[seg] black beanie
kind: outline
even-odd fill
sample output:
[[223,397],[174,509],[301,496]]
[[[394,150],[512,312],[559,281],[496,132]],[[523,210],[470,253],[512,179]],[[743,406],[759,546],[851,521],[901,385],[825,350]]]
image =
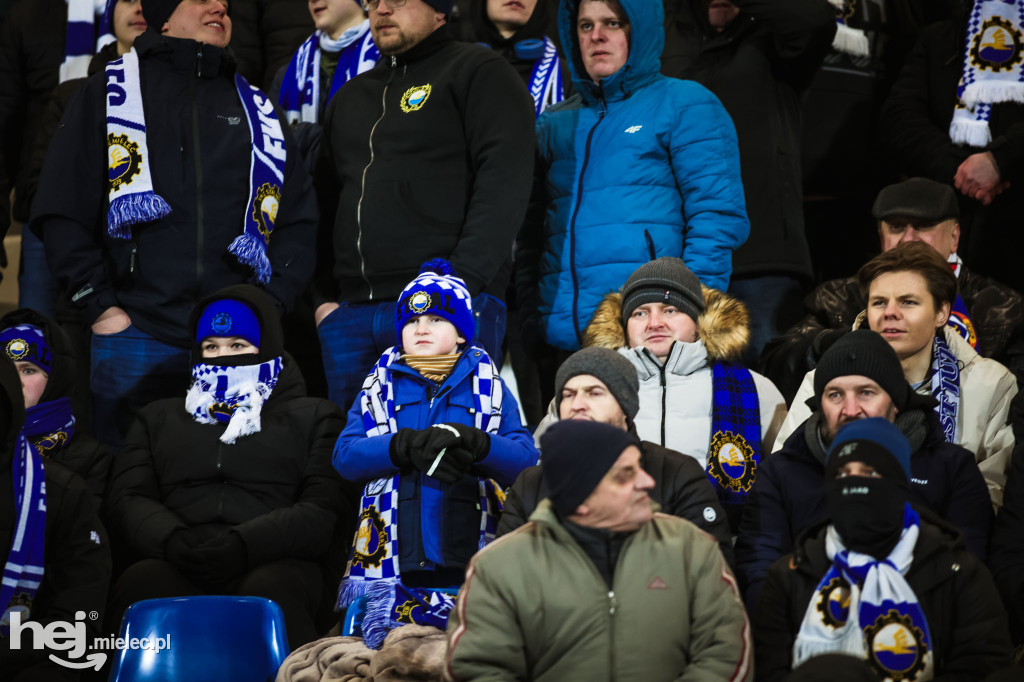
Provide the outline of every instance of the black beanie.
[[600,380],[616,400],[630,423],[633,423],[639,408],[639,381],[637,372],[630,361],[616,351],[607,348],[591,347],[575,352],[560,366],[556,375],[555,388],[556,399],[560,404],[562,391],[565,385],[571,378],[581,375],[590,375]]
[[156,33],[160,34],[164,25],[182,0],[145,0],[142,4],[142,12],[149,28],[153,29]]
[[578,506],[590,495],[623,452],[630,446],[640,446],[637,438],[626,431],[603,423],[579,420],[566,420],[555,423],[541,437],[542,465],[543,475],[549,498],[560,517],[565,518],[575,513]]
[[856,375],[864,376],[876,382],[890,397],[897,409],[904,410],[911,392],[897,355],[890,345],[876,332],[865,329],[858,329],[847,334],[833,344],[823,355],[816,368],[814,380],[814,410],[819,407],[823,391],[828,382],[837,377]]
[[453,0],[425,0],[423,1],[438,12],[444,13],[446,17],[451,15],[453,7]]
[[706,308],[700,282],[684,263],[682,259],[674,257],[662,257],[645,264],[632,273],[622,288],[622,322],[626,325],[633,311],[642,304],[657,302],[672,305],[689,316],[696,322],[699,316]]

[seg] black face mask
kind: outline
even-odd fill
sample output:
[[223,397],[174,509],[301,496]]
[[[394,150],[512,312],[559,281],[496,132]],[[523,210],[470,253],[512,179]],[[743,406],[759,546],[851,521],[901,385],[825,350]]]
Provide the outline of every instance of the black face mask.
[[886,558],[899,539],[902,531],[905,505],[908,497],[907,485],[900,480],[851,476],[832,480],[827,483],[826,495],[832,522],[846,547],[852,551],[873,556],[880,561]]

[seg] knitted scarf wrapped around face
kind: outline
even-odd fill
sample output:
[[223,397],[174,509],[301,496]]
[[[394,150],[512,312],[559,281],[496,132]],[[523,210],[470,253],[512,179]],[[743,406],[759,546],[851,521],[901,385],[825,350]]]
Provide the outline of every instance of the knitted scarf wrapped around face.
[[793,648],[793,665],[794,669],[808,659],[824,653],[844,653],[867,660],[881,680],[920,681],[933,679],[934,671],[932,644],[927,621],[916,596],[904,577],[913,562],[913,552],[920,530],[919,515],[907,504],[904,513],[903,530],[899,540],[884,561],[845,548],[834,526],[829,526],[826,536],[826,553],[834,563],[819,584],[808,606]]
[[949,133],[951,141],[976,147],[983,147],[992,141],[989,123],[993,103],[1006,102],[1024,103],[1024,39],[1021,34],[1024,23],[1024,0],[975,0],[968,21],[963,71],[957,90],[958,100],[951,123]]
[[277,384],[279,374],[283,366],[283,359],[279,356],[261,364],[234,366],[226,366],[197,363],[193,368],[193,383],[186,397],[185,409],[191,414],[196,422],[203,424],[227,423],[228,427],[220,437],[221,443],[234,444],[237,438],[259,432],[261,428],[260,416],[262,407]]

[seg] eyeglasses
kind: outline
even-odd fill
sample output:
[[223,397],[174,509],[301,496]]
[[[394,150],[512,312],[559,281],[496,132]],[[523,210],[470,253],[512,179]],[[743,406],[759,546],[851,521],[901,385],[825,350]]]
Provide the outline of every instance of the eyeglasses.
[[[368,12],[377,10],[382,0],[362,0],[362,8]],[[406,6],[408,0],[383,0],[387,7],[393,10]]]

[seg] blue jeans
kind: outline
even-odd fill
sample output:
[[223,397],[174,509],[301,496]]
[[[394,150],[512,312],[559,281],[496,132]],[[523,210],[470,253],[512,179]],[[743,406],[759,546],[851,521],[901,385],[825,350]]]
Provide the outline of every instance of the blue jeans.
[[[321,321],[318,330],[323,356],[324,371],[327,379],[329,399],[346,411],[350,408],[370,370],[384,351],[400,342],[395,329],[395,301],[377,303],[341,303],[340,307]],[[473,308],[476,321],[476,333],[473,342],[486,350],[499,369],[502,357],[501,349],[506,327],[506,309],[504,303],[486,294],[481,294],[473,299]]]
[[750,313],[750,343],[742,355],[743,364],[750,368],[757,368],[760,354],[766,344],[772,339],[783,334],[800,319],[802,308],[803,290],[799,279],[789,276],[772,276],[732,278],[727,292],[744,303]]
[[55,279],[50,273],[46,259],[43,242],[30,230],[26,228],[22,230],[20,264],[18,278],[18,307],[23,308],[30,308],[52,320],[56,317],[54,311],[58,287]]
[[90,386],[92,398],[94,436],[115,454],[122,448],[125,434],[134,421],[139,410],[150,402],[167,397],[180,397],[182,410],[191,375],[190,351],[163,343],[130,325],[126,330],[110,335],[91,335],[91,367]]

